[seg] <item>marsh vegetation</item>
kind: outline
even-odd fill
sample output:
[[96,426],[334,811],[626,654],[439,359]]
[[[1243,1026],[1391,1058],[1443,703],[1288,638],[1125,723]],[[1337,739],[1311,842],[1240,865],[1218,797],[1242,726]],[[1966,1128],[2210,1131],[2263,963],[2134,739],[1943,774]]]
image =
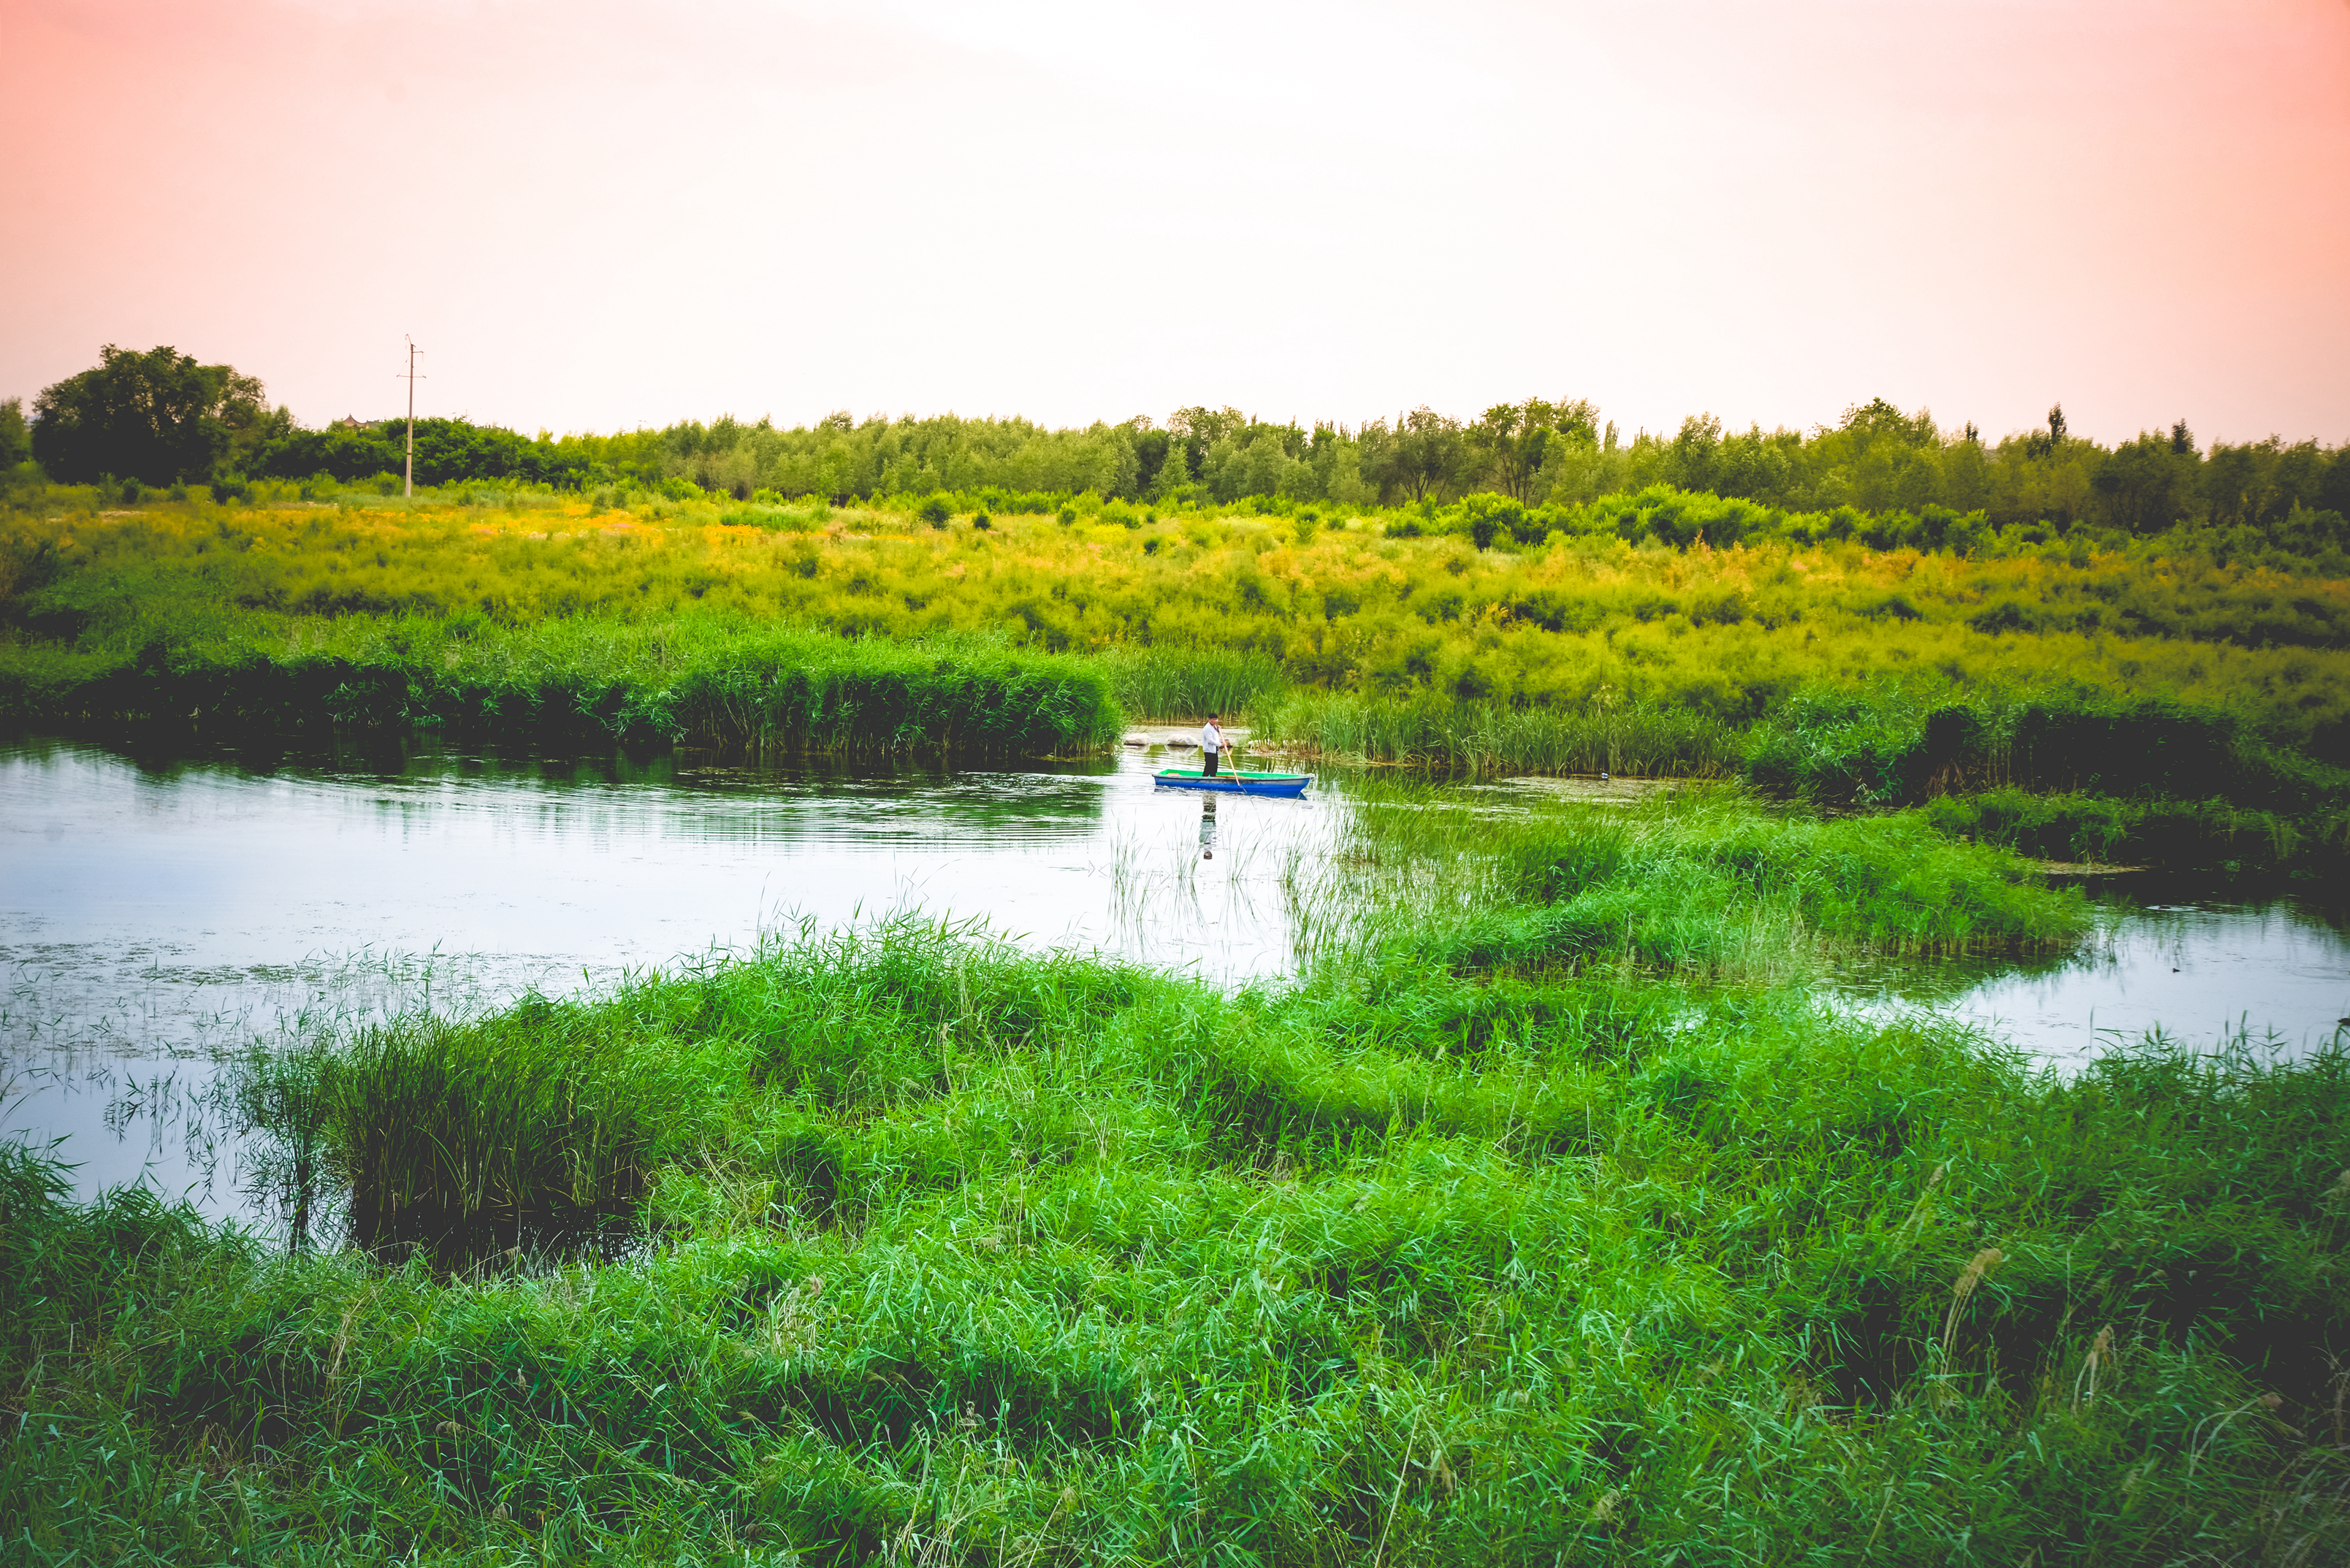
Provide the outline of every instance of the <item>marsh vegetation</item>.
[[[2350,604],[2324,489],[2336,455],[2267,452],[2263,499],[2226,501],[2185,434],[2095,462],[2058,428],[2007,451],[1857,416],[1838,434],[1613,442],[1568,406],[1475,438],[1408,417],[1344,464],[1337,436],[1100,429],[1060,446],[1107,469],[936,468],[926,485],[823,465],[884,430],[649,436],[552,485],[475,475],[409,504],[332,473],[133,496],[120,482],[10,491],[0,698],[12,725],[182,737],[414,732],[742,753],[1063,757],[1113,746],[1127,719],[1245,713],[1254,744],[1362,771],[1340,831],[1278,868],[1301,940],[1277,976],[1212,976],[1019,944],[946,911],[805,929],[580,991],[322,1025],[235,1054],[224,1093],[264,1144],[279,1231],[209,1225],[135,1189],[78,1201],[40,1151],[0,1147],[0,1381],[14,1416],[0,1496],[12,1558],[983,1563],[2317,1562],[2350,1551],[2344,1430],[2350,1055],[2148,1036],[2061,1075],[1946,1015],[1835,1006],[1825,977],[1899,955],[2046,960],[2091,930],[2089,905],[2035,862],[2126,862],[2322,888],[2350,853]],[[1437,782],[1598,771],[1675,781],[1638,797],[1476,794]],[[2151,452],[2176,483],[2160,505],[2096,474]],[[1166,891],[1124,861],[1106,872],[1136,902]]]
[[[37,1160],[8,1166],[11,1382],[45,1439],[16,1448],[10,1506],[27,1548],[53,1555],[165,1538],[205,1557],[670,1553],[827,1560],[1500,1560],[1933,1556],[2064,1543],[2121,1562],[2338,1540],[2345,1525],[2327,1431],[2341,1332],[2341,1049],[2287,1064],[2149,1040],[2069,1079],[2037,1071],[1960,1025],[1825,1009],[1814,986],[1826,963],[1888,951],[2053,951],[2084,929],[2087,908],[2002,849],[1944,839],[1914,813],[1814,822],[1710,789],[1631,806],[1450,798],[1408,783],[1374,789],[1315,874],[1323,907],[1350,911],[1294,981],[1233,989],[1091,957],[1036,955],[968,927],[908,917],[465,1017],[414,1015],[250,1054],[236,1092],[273,1140],[287,1207],[342,1190],[361,1247],[262,1245],[125,1191],[86,1208],[59,1201]],[[615,1211],[640,1214],[652,1241],[621,1261],[468,1252],[450,1238]]]

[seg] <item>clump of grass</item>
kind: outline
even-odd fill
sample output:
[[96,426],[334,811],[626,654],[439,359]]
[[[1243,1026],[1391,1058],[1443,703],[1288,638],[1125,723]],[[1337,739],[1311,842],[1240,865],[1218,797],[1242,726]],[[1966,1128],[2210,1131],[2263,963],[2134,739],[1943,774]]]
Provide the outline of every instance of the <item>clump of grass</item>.
[[2244,872],[2329,873],[2350,846],[2350,774],[2266,742],[2237,713],[2154,698],[2125,700],[2069,696],[1928,702],[1895,688],[1803,691],[1749,736],[1742,772],[1766,789],[1827,803],[1877,806],[1922,803],[1942,831],[2065,861],[2116,861],[2176,867],[2229,866]]
[[1581,705],[1541,707],[1419,697],[1390,701],[1356,694],[1298,692],[1269,710],[1259,738],[1300,756],[1409,765],[1440,773],[1470,774],[1607,773],[1632,776],[1718,777],[1729,773],[1738,755],[1733,730],[1704,712],[1604,701]]
[[1930,799],[1921,810],[1926,820],[1945,836],[2004,846],[2049,861],[2140,866],[2164,869],[2218,868],[2240,877],[2278,873],[2336,876],[2350,858],[2350,808],[2291,815],[2232,805],[2225,800],[2132,799],[2082,794],[2036,794],[2012,787]]
[[1893,686],[1861,690],[1806,689],[1756,730],[1748,745],[1744,772],[1765,787],[1814,799],[1875,805],[1914,804],[1943,794],[2002,787],[2139,799],[2221,800],[2250,808],[2291,813],[2350,807],[2350,774],[2267,743],[2234,711],[2168,699],[2055,696],[1928,701]]
[[1115,701],[1124,711],[1144,720],[1194,720],[1213,713],[1231,715],[1260,711],[1280,700],[1289,685],[1277,659],[1255,651],[1211,646],[1182,647],[1123,645],[1105,650],[1098,659],[1110,680]]
[[633,992],[596,1006],[529,999],[497,1015],[463,1022],[417,1014],[363,1028],[348,1040],[315,1042],[290,1049],[258,1048],[232,1081],[232,1097],[248,1123],[270,1135],[262,1177],[287,1204],[297,1237],[321,1193],[345,1194],[352,1234],[368,1243],[535,1221],[588,1220],[629,1210],[645,1193],[660,1159],[689,1146],[708,1099],[703,1082],[726,1079],[734,1064],[722,1053],[698,1052],[635,1023]]
[[1915,814],[1824,821],[1773,814],[1732,792],[1629,805],[1556,805],[1530,811],[1496,810],[1399,793],[1366,804],[1335,859],[1365,868],[1345,901],[1356,913],[1355,950],[1403,948],[1451,967],[1476,971],[1617,964],[1692,977],[1792,980],[1811,973],[1816,962],[1868,955],[2044,950],[2074,942],[2088,927],[2087,907],[2077,892],[2045,888],[2036,872],[2002,848],[1950,841]]

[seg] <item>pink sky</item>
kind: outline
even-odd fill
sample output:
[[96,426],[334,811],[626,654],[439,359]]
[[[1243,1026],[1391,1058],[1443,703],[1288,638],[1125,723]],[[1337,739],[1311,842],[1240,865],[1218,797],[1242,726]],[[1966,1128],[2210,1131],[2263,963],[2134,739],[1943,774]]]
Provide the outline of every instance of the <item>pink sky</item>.
[[1805,427],[1874,394],[1997,434],[2032,425],[2060,398],[2076,431],[2111,440],[2184,416],[2203,439],[2350,438],[2350,4],[2344,0],[1549,4],[885,4],[489,0],[0,0],[0,130],[16,154],[6,184],[0,396],[25,395],[94,362],[100,343],[177,348],[253,372],[307,422],[396,410],[403,332],[428,350],[418,409],[523,427],[606,430],[730,413],[798,424],[828,411],[1020,413],[1058,425],[1228,401],[1266,418],[1357,421],[1423,402],[1461,414],[1527,395],[1590,397],[1625,427],[1670,428],[1690,411]]

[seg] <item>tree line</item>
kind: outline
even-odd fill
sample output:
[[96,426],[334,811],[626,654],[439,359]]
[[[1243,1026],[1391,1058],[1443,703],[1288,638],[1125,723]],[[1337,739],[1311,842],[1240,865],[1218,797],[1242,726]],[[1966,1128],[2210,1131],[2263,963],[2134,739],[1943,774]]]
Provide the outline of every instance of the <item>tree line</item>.
[[[415,475],[420,483],[523,483],[566,490],[613,485],[691,493],[852,499],[989,491],[1113,498],[1139,503],[1231,504],[1253,498],[1359,508],[1444,505],[1488,493],[1526,508],[1575,506],[1660,485],[1805,514],[1980,514],[1987,525],[2086,523],[2142,535],[2185,523],[2274,531],[2298,512],[2350,514],[2350,447],[2281,440],[2199,446],[2183,421],[2110,447],[2070,432],[2060,404],[2040,427],[1989,441],[1972,423],[1944,430],[1931,415],[1874,399],[1813,430],[1727,431],[1714,415],[1691,415],[1674,432],[1624,435],[1587,400],[1526,399],[1462,420],[1424,407],[1355,425],[1278,423],[1206,405],[1076,429],[1049,429],[1023,419],[832,415],[802,428],[726,418],[613,434],[531,435],[457,417],[415,421]],[[0,471],[77,484],[110,477],[151,485],[327,476],[347,484],[401,470],[407,426],[400,418],[303,426],[251,376],[161,347],[143,353],[106,347],[99,365],[42,390],[27,420],[17,400],[0,404]]]

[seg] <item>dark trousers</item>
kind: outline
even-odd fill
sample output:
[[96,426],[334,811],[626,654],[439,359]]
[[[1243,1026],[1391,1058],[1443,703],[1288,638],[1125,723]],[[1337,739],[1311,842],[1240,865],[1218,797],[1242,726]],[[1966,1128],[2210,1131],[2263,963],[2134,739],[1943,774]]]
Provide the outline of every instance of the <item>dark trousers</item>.
[[1219,761],[1219,753],[1212,751],[1204,752],[1203,776],[1208,777],[1217,776]]

